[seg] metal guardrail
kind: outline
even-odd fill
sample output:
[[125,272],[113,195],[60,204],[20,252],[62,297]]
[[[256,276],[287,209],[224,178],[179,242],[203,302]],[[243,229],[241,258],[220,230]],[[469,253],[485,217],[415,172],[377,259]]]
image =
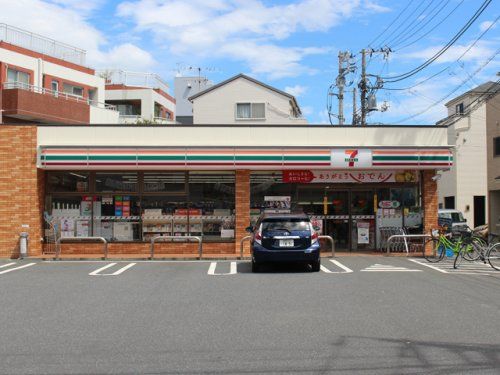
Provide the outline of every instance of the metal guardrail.
[[408,243],[407,239],[412,238],[421,238],[423,239],[428,238],[432,238],[432,236],[428,234],[406,234],[404,235],[394,235],[390,236],[387,240],[386,251],[386,256],[389,256],[390,252],[390,248],[391,242],[392,242],[396,239],[401,238],[404,240],[405,250],[407,254],[409,254],[409,250]]
[[154,259],[154,245],[157,240],[179,240],[179,239],[183,240],[185,239],[188,243],[190,240],[194,240],[198,241],[198,259],[202,259],[202,238],[198,236],[156,236],[151,239],[150,254],[150,260]]
[[331,236],[321,235],[319,237],[318,235],[318,240],[323,239],[329,240],[331,244],[331,257],[335,257],[335,247],[334,240]]
[[59,260],[61,251],[61,242],[68,240],[73,241],[101,241],[103,244],[103,259],[107,259],[108,253],[107,240],[103,237],[60,237],[56,242],[56,249],[55,260]]
[[247,236],[244,236],[240,241],[240,259],[243,259],[243,255],[244,247],[243,245],[244,241],[249,240],[253,237],[250,235]]

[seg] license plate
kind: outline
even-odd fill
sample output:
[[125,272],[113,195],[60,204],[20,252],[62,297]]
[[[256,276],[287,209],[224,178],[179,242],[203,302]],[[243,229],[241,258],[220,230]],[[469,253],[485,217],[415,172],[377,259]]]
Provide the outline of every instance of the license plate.
[[292,239],[288,240],[279,240],[279,246],[282,247],[293,247],[294,245],[294,240]]

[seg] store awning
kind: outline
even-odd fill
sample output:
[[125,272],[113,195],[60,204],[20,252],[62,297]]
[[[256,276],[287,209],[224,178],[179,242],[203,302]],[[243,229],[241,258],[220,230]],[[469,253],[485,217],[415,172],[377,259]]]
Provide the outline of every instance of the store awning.
[[446,148],[405,149],[329,148],[203,148],[121,147],[79,147],[41,146],[38,150],[38,168],[50,170],[141,170],[233,170],[240,169],[263,170],[275,169],[279,170],[322,169],[386,169],[390,168],[403,169],[449,169],[453,163],[452,151]]

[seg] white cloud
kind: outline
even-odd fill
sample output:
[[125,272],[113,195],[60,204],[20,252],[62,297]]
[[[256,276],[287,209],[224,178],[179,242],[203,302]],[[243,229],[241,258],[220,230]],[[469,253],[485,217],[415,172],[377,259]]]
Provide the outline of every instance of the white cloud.
[[299,85],[294,85],[296,86],[286,86],[284,90],[286,92],[296,97],[296,98],[301,96],[307,91],[307,87]]
[[264,73],[270,78],[278,78],[313,72],[302,64],[305,56],[320,53],[318,49],[309,49],[279,46],[278,42],[287,38],[297,31],[316,32],[325,32],[352,16],[356,12],[368,9],[371,13],[386,11],[382,7],[378,8],[373,1],[349,0],[297,0],[270,6],[260,0],[192,0],[188,2],[179,0],[162,1],[158,0],[132,0],[121,3],[117,8],[117,14],[134,22],[138,32],[149,31],[153,34],[157,43],[164,45],[169,42],[170,52],[178,56],[215,57],[229,57],[238,61],[244,61],[254,74]]
[[[491,46],[491,43],[486,41],[478,41],[459,61],[480,61],[484,60],[493,54],[494,50]],[[456,61],[473,43],[460,45],[461,44],[454,45],[436,60],[436,63],[447,63]],[[436,54],[444,46],[433,46],[412,53],[406,54],[402,56],[403,59],[427,60]]]
[[20,28],[88,51],[86,65],[97,68],[106,68],[108,63],[122,67],[130,66],[140,70],[151,67],[154,61],[151,55],[138,47],[128,43],[110,47],[107,38],[88,21],[87,17],[90,12],[101,4],[102,0],[92,0],[85,2],[77,0],[55,0],[48,2],[37,0],[0,0],[0,22]]
[[[480,31],[482,32],[486,30],[491,26],[493,25],[493,21],[483,21],[479,26]],[[491,29],[492,29],[496,28],[496,24],[495,26],[491,27]]]

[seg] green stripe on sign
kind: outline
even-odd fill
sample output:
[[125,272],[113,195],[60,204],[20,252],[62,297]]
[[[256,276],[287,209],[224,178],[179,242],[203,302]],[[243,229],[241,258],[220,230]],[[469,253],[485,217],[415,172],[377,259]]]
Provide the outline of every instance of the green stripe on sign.
[[287,161],[330,161],[330,155],[326,156],[284,156],[284,160]]
[[52,161],[61,160],[87,160],[87,156],[85,155],[47,155],[46,158],[47,161],[54,160]]
[[158,155],[156,156],[138,156],[138,160],[146,160],[144,161],[153,160],[185,160],[185,156],[184,155],[180,156],[175,155],[161,156],[163,155]]
[[416,156],[373,156],[373,160],[376,161],[418,161],[420,157]]
[[234,156],[225,156],[219,155],[207,156],[201,155],[198,155],[194,156],[187,156],[186,158],[187,160],[196,161],[219,161],[223,160],[230,161],[234,160]]
[[134,155],[130,156],[120,155],[108,155],[104,156],[96,155],[90,155],[89,158],[89,160],[103,161],[110,160],[116,160],[120,161],[127,160],[136,160],[136,156]]
[[283,160],[281,155],[277,156],[252,156],[236,155],[234,160],[241,161],[279,161]]
[[420,159],[422,161],[433,161],[431,160],[438,161],[448,161],[450,160],[448,156],[421,156]]

